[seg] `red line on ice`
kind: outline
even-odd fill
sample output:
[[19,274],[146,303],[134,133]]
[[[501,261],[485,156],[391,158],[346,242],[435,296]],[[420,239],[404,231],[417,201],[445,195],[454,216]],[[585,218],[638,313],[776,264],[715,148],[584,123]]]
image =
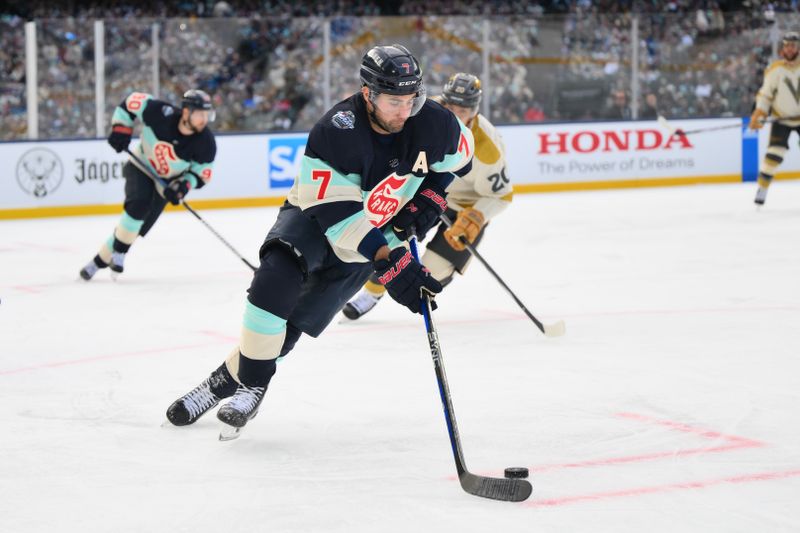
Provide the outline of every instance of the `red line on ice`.
[[61,361],[53,361],[25,367],[14,368],[6,370],[0,370],[0,376],[17,374],[36,370],[78,365],[99,361],[150,355],[166,352],[186,350],[205,347],[209,345],[224,342],[231,342],[227,340],[223,341],[210,341],[197,344],[157,348],[128,352],[104,355]]
[[800,470],[790,470],[786,471],[764,472],[723,478],[693,481],[655,486],[633,488],[614,491],[602,492],[533,501],[525,504],[530,507],[551,507],[586,501],[597,501],[623,497],[638,496],[679,490],[700,489],[726,484],[735,484],[751,482],[777,480],[800,476]]
[[40,285],[21,285],[11,286],[11,288],[21,292],[25,292],[29,293],[36,294],[43,292],[44,291],[38,287],[46,287],[47,285],[42,284]]
[[529,469],[532,472],[542,472],[552,470],[567,468],[577,468],[621,464],[684,456],[726,452],[738,449],[753,448],[761,445],[757,445],[746,443],[731,444],[707,448],[695,448],[653,453],[610,458],[549,465],[535,466]]
[[661,419],[639,414],[625,412],[616,414],[617,417],[655,424],[676,431],[693,434],[706,439],[723,439],[729,443],[717,446],[674,450],[608,458],[556,464],[534,466],[530,469],[533,473],[565,468],[578,468],[629,463],[660,459],[663,458],[726,452],[738,449],[752,448],[765,446],[765,443],[737,436],[723,434],[715,431],[694,427],[684,423]]
[[624,412],[619,412],[615,416],[628,419],[652,423],[682,432],[693,433],[705,438],[713,439],[717,439],[721,438],[729,441],[736,442],[749,446],[763,446],[764,443],[738,436],[730,435],[726,435],[712,430],[708,430],[694,427],[684,423],[662,419],[634,413]]

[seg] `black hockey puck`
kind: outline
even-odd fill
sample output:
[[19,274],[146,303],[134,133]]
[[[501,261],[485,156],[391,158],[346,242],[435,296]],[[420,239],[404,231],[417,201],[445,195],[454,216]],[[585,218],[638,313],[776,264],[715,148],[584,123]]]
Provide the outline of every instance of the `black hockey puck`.
[[524,478],[528,478],[529,474],[528,468],[522,467],[509,467],[504,469],[504,474],[505,478],[511,479]]

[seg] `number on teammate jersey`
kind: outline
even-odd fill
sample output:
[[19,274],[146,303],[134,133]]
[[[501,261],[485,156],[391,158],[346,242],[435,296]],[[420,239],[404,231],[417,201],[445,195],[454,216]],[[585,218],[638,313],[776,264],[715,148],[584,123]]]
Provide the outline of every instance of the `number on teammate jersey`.
[[129,111],[138,111],[142,106],[143,101],[147,98],[148,94],[136,92],[130,95],[127,100],[126,105]]

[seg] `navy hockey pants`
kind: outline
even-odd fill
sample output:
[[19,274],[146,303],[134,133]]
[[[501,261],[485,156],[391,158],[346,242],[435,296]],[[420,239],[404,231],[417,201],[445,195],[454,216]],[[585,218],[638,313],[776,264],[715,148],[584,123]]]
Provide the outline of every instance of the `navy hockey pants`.
[[260,250],[261,263],[255,274],[248,292],[248,299],[253,305],[282,317],[287,317],[287,335],[282,352],[282,356],[291,349],[302,332],[317,338],[347,302],[363,285],[373,271],[371,263],[345,263],[336,256],[317,222],[306,216],[300,208],[286,203],[281,208],[276,222],[270,230]]

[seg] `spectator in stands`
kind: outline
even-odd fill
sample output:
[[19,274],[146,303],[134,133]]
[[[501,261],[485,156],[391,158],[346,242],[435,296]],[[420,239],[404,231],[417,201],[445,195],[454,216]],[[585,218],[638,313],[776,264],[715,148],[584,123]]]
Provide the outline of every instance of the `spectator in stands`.
[[646,94],[644,104],[639,112],[639,118],[644,119],[655,119],[658,117],[657,100],[657,96],[654,92],[650,92]]
[[[39,81],[39,134],[43,137],[86,137],[95,135],[93,36],[89,20],[106,19],[106,111],[134,88],[151,87],[152,20],[159,20],[161,44],[160,97],[171,101],[181,95],[177,85],[202,87],[212,95],[219,115],[218,131],[308,130],[324,109],[323,65],[322,58],[324,17],[331,17],[331,75],[329,93],[333,102],[357,89],[344,74],[364,51],[359,39],[378,24],[385,31],[401,31],[412,48],[423,52],[420,58],[431,86],[440,86],[454,71],[454,65],[483,74],[481,35],[488,19],[492,54],[488,74],[484,75],[491,120],[499,124],[568,119],[556,109],[555,87],[565,82],[629,89],[634,70],[630,67],[633,18],[639,23],[641,93],[658,99],[658,111],[670,117],[746,115],[772,52],[771,26],[786,11],[798,11],[790,0],[678,0],[669,3],[602,0],[543,0],[524,2],[509,0],[397,0],[322,0],[314,3],[285,0],[188,0],[176,3],[147,0],[7,0],[0,9],[0,138],[24,138],[27,120],[24,70],[24,20],[37,18]],[[580,119],[631,119],[629,103],[609,118],[612,106],[573,116]],[[392,14],[419,15],[406,25],[390,17],[366,18]],[[650,114],[644,102],[639,117]]]
[[630,107],[628,104],[627,96],[624,90],[613,90],[611,96],[611,100],[602,117],[609,120],[628,120],[632,118]]

